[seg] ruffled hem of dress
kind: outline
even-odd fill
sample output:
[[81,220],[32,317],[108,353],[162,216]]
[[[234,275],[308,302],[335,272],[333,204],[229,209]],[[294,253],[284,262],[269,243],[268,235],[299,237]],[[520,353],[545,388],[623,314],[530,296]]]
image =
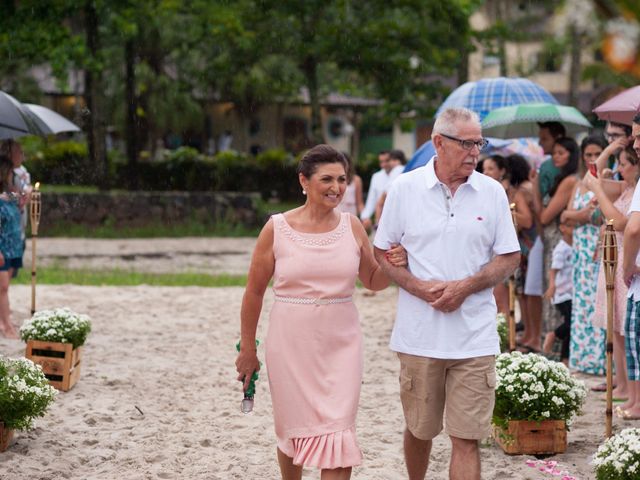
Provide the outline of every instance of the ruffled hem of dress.
[[354,426],[345,430],[316,436],[284,439],[278,439],[278,448],[286,455],[292,458],[295,465],[325,469],[345,468],[360,465],[362,461],[362,454],[357,442]]

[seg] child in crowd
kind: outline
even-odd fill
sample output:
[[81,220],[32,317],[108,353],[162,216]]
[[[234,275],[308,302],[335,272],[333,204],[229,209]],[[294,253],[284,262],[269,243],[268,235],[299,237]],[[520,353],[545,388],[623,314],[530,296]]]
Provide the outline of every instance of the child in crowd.
[[551,268],[549,274],[549,286],[544,296],[553,303],[563,318],[563,323],[554,330],[547,333],[543,345],[543,353],[550,353],[556,338],[562,340],[561,357],[562,362],[568,365],[570,338],[570,332],[572,305],[572,228],[565,223],[561,223],[559,228],[562,235],[561,239],[553,250]]

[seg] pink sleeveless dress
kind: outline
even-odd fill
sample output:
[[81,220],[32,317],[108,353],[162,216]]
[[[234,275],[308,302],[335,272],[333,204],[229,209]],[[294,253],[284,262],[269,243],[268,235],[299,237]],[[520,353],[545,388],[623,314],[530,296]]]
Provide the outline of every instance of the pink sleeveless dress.
[[[624,335],[624,325],[626,317],[627,297],[628,288],[624,282],[622,265],[623,253],[623,232],[616,231],[615,233],[618,249],[617,257],[618,261],[614,279],[614,331],[620,335]],[[595,326],[606,329],[607,325],[607,315],[606,282],[604,268],[600,267],[598,275],[598,282],[596,296],[595,313],[592,321]],[[628,212],[634,192],[634,188],[626,188],[613,204],[617,210],[628,216]],[[602,261],[602,256],[600,251],[599,259]]]
[[[340,222],[334,230],[319,234],[298,232],[289,225],[282,214],[273,215],[275,266],[273,284],[276,300],[271,311],[265,347],[266,364],[272,400],[278,448],[293,460],[293,464],[328,469],[349,467],[361,464],[362,455],[357,443],[355,428],[363,368],[362,341],[357,308],[348,298],[353,293],[360,263],[360,250],[351,229],[351,222],[349,213],[341,213]],[[296,302],[323,299],[313,304]],[[338,298],[343,303],[327,303]]]

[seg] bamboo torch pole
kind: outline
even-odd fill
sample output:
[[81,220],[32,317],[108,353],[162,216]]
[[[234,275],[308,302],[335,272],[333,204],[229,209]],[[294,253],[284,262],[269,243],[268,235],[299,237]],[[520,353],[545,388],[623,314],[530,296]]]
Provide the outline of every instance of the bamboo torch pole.
[[603,266],[605,270],[607,309],[606,353],[606,383],[607,387],[606,406],[606,437],[609,438],[612,434],[613,383],[613,320],[615,273],[617,265],[617,245],[615,233],[613,225],[613,220],[608,220],[605,230],[603,246]]
[[37,276],[36,263],[36,245],[38,234],[38,229],[40,221],[41,211],[41,193],[39,189],[40,184],[37,181],[31,195],[30,208],[31,235],[32,245],[31,272],[31,316],[36,312],[36,280]]
[[[508,282],[509,290],[509,316],[508,321],[509,343],[509,349],[512,353],[516,348],[515,302],[516,297],[515,286],[515,272],[510,277]],[[513,226],[517,230],[516,207],[515,202],[510,204]]]

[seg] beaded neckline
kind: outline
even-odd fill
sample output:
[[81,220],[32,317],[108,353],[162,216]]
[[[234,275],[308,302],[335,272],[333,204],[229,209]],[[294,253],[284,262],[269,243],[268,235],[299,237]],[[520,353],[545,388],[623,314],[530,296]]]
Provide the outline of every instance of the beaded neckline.
[[342,237],[346,229],[345,215],[341,214],[339,223],[334,229],[327,232],[317,233],[313,233],[301,232],[294,229],[289,225],[284,216],[284,214],[281,214],[281,221],[279,222],[279,228],[283,234],[295,242],[307,245],[317,246],[328,245],[334,243]]

